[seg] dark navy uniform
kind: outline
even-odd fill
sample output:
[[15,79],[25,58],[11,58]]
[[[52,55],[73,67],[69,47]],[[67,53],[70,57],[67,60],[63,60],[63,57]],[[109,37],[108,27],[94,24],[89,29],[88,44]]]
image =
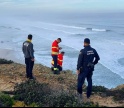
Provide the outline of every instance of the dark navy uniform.
[[78,59],[77,70],[80,70],[80,74],[78,76],[78,86],[77,90],[79,94],[82,94],[82,87],[84,83],[86,77],[88,82],[87,93],[87,98],[89,98],[91,94],[92,90],[92,76],[94,69],[94,65],[96,65],[100,59],[98,54],[95,49],[94,49],[89,45],[90,46],[86,46],[85,48],[80,51],[79,57]]

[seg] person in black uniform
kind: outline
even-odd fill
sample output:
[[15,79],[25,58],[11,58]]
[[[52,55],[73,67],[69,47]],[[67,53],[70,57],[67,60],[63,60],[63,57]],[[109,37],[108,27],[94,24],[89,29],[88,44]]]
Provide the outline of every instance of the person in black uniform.
[[78,58],[77,70],[78,78],[78,83],[77,92],[80,99],[82,99],[82,87],[85,81],[85,78],[87,78],[88,85],[87,90],[87,99],[89,99],[91,95],[92,91],[92,77],[94,69],[94,67],[98,62],[100,59],[100,58],[96,50],[90,46],[90,39],[86,38],[85,40],[84,38],[84,49],[81,50]]

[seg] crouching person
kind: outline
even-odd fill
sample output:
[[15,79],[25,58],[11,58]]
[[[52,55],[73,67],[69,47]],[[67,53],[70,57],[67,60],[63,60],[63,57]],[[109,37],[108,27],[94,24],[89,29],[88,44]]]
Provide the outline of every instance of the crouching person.
[[[57,65],[58,71],[56,72],[53,73],[55,74],[60,74],[60,73],[63,69],[62,64],[63,66],[63,60],[65,52],[60,52],[62,53],[58,54],[58,58]],[[54,66],[54,61],[52,59],[52,63],[51,61],[52,66]],[[54,71],[54,67],[50,68],[53,70],[51,71]]]

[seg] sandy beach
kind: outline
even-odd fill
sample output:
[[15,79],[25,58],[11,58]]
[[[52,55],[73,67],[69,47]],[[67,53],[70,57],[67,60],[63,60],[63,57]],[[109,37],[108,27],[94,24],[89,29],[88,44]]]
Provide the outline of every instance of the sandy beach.
[[20,59],[21,53],[20,55],[18,54],[23,52],[19,52],[17,53],[16,51],[8,49],[0,49],[0,58],[7,59],[7,60],[11,60],[17,63],[24,64],[24,59],[22,59],[22,56]]

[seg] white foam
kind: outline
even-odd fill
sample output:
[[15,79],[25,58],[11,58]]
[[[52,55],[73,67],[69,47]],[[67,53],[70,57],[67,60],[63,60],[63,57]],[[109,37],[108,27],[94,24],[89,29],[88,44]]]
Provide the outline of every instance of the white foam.
[[[94,48],[95,47],[100,55],[101,58],[100,63],[102,64],[113,72],[119,75],[123,78],[124,78],[124,73],[123,75],[124,69],[124,67],[118,63],[118,61],[120,58],[124,58],[124,46],[123,48],[124,43],[124,39],[123,37],[119,37],[117,36],[113,38],[113,36],[108,37],[106,36],[103,37],[99,36],[96,34],[98,36],[89,36],[89,34],[93,33],[89,31],[79,27],[62,25],[56,24],[52,24],[40,22],[22,21],[24,22],[20,21],[20,22],[15,20],[15,23],[11,22],[8,22],[11,24],[5,24],[5,25],[10,27],[10,25],[14,28],[18,28],[21,30],[17,32],[24,32],[25,36],[22,37],[20,39],[20,35],[15,33],[15,36],[13,33],[14,42],[19,43],[17,47],[21,49],[22,48],[18,46],[26,39],[26,35],[30,34],[30,33],[34,35],[34,41],[37,47],[38,48],[42,48],[47,47],[48,49],[49,50],[45,52],[47,53],[43,53],[44,55],[46,54],[50,54],[51,46],[51,42],[55,39],[59,37],[61,37],[63,40],[61,45],[63,45],[69,48],[72,48],[73,51],[78,51],[83,48],[83,39],[87,37],[88,37],[92,40],[92,44]],[[49,65],[51,59],[51,56],[44,56],[43,58],[43,54],[41,57],[38,55],[36,55],[36,59],[40,62]],[[77,58],[76,55],[74,59],[67,57],[69,58],[64,61],[68,63],[66,64],[65,67],[72,67],[76,69],[76,63]],[[97,32],[96,33],[100,31],[107,31],[104,29],[91,29]],[[70,36],[75,34],[84,34],[88,35],[86,36]],[[39,53],[40,52],[36,52],[35,54]],[[50,59],[49,61],[46,60]],[[25,39],[23,38],[25,37]],[[43,42],[44,41],[46,42]]]
[[97,29],[93,28],[92,31],[102,32],[106,32],[108,30],[104,29]]

